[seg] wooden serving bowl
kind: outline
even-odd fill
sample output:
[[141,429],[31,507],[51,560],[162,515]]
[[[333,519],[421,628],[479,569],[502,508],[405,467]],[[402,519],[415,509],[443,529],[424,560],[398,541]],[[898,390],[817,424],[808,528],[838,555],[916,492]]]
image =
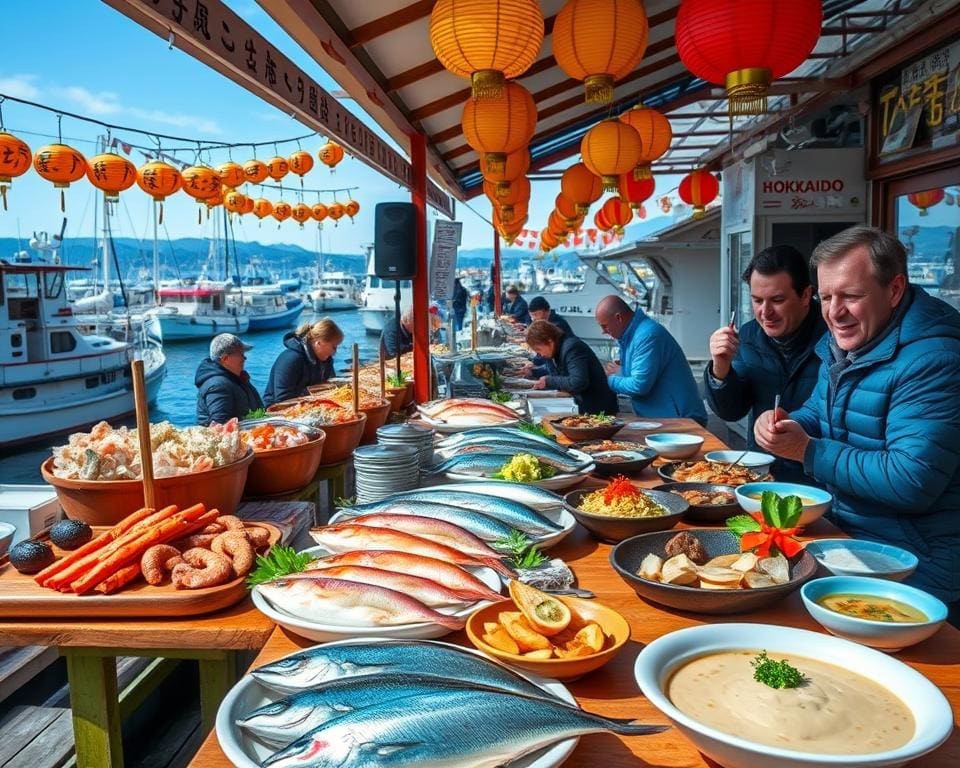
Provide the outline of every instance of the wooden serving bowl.
[[336,424],[322,425],[318,427],[327,435],[323,450],[321,465],[328,465],[342,462],[351,457],[353,451],[360,443],[368,417],[366,413],[360,412],[357,417],[349,421]]
[[[67,516],[94,525],[114,525],[125,517],[144,506],[143,484],[141,480],[83,480],[58,478],[53,473],[53,456],[42,462],[41,471],[44,480],[55,488],[60,503]],[[234,515],[242,496],[250,466],[254,459],[254,452],[250,449],[242,458],[230,464],[199,472],[154,479],[157,508],[174,504],[182,508],[201,502],[208,510],[215,508],[225,515]]]
[[377,405],[364,408],[361,408],[361,412],[366,414],[367,417],[361,440],[362,445],[372,444],[377,442],[377,429],[384,425],[389,417],[392,408],[392,404],[390,400],[381,400]]
[[398,412],[403,406],[406,396],[407,389],[406,386],[400,387],[393,387],[387,386],[385,390],[385,397],[389,399],[391,404],[390,413]]
[[326,439],[326,434],[322,432],[305,443],[295,446],[255,452],[253,461],[250,466],[244,490],[244,496],[269,496],[289,493],[304,487],[314,478],[320,465]]

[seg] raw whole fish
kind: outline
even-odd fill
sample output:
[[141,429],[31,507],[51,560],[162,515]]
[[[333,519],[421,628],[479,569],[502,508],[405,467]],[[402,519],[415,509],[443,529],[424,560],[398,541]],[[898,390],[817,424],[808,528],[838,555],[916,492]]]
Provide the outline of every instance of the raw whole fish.
[[545,691],[517,673],[480,655],[452,645],[427,641],[389,640],[380,642],[358,642],[316,646],[252,669],[250,674],[266,687],[282,693],[291,693],[317,686],[332,680],[389,674],[404,675],[428,675],[432,677],[468,680],[487,687],[495,687],[525,695],[544,696]]
[[431,418],[447,420],[448,416],[455,414],[462,415],[477,415],[487,413],[498,415],[508,419],[516,420],[518,416],[517,412],[503,405],[487,400],[476,398],[451,398],[432,402],[418,406],[418,410]]
[[492,426],[466,430],[445,437],[436,443],[436,448],[446,448],[470,441],[478,437],[494,438],[498,437],[513,438],[521,437],[528,442],[555,448],[561,446],[554,440],[545,436],[524,431],[516,427],[508,426]]
[[668,726],[651,726],[612,720],[551,701],[486,690],[450,690],[385,702],[348,713],[319,727],[263,761],[264,768],[338,768],[348,765],[352,768],[450,768],[455,765],[476,768],[497,768],[548,745],[574,736],[607,731],[623,735],[646,735],[663,731]]
[[380,550],[355,550],[329,556],[311,563],[310,568],[314,570],[323,570],[344,566],[361,566],[417,576],[435,582],[446,588],[471,601],[482,600],[496,601],[503,598],[474,575],[458,566],[446,561],[400,551]]
[[463,628],[464,621],[438,612],[401,592],[382,587],[318,575],[312,578],[280,579],[259,584],[256,588],[275,607],[293,616],[316,622],[362,626],[391,626],[416,623],[436,623],[454,630]]
[[430,607],[440,607],[462,605],[475,601],[476,597],[465,597],[461,594],[427,578],[383,569],[364,566],[342,565],[321,569],[312,569],[286,576],[285,579],[306,578],[324,578],[339,579],[382,587],[401,592]]
[[[477,511],[440,503],[415,500],[402,500],[388,501],[382,510],[371,514],[414,515],[452,523],[470,532],[482,540],[491,542],[507,539],[513,529],[508,525],[500,520]],[[339,509],[343,516],[355,519],[363,514],[350,507],[344,507]]]
[[488,566],[502,575],[511,576],[511,572],[499,559],[469,555],[451,547],[411,534],[386,528],[350,524],[346,523],[338,525],[311,529],[310,535],[318,543],[334,553],[368,549],[401,551],[434,558],[461,565]]
[[503,439],[496,437],[489,437],[465,442],[458,445],[445,448],[436,449],[434,453],[444,459],[467,453],[485,452],[509,453],[513,455],[520,453],[528,453],[545,459],[554,459],[558,465],[584,465],[590,462],[577,458],[567,450],[557,446],[549,447],[513,439]]
[[[236,724],[265,742],[280,747],[285,746],[329,721],[352,711],[380,703],[434,692],[481,689],[485,687],[469,680],[447,679],[420,674],[414,675],[383,674],[333,680],[264,705],[237,719]],[[541,697],[553,699],[552,694],[540,689]],[[491,689],[504,690],[498,686]]]
[[374,503],[354,506],[348,509],[360,513],[369,513],[382,511],[393,502],[417,500],[436,502],[472,509],[496,518],[508,525],[531,535],[540,535],[559,532],[562,527],[527,505],[510,499],[499,497],[492,493],[476,493],[457,490],[468,485],[480,487],[499,486],[499,494],[512,493],[532,487],[520,484],[506,484],[501,481],[496,482],[427,487],[393,494],[386,499]]
[[564,504],[561,496],[549,490],[526,484],[514,484],[506,490],[502,482],[492,481],[469,481],[436,486],[429,486],[417,489],[421,492],[434,492],[442,490],[487,496],[503,497],[507,492],[511,501],[539,511],[561,508]]
[[466,554],[479,557],[497,558],[501,556],[486,544],[482,540],[460,526],[441,520],[428,517],[413,515],[373,513],[353,518],[349,523],[359,525],[388,528],[405,532],[454,548]]

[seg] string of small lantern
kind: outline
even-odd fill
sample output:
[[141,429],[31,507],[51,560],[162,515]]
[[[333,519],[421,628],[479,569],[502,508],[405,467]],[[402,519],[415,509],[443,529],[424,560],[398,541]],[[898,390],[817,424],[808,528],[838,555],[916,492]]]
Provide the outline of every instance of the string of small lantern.
[[[257,142],[229,142],[193,139],[118,125],[6,94],[0,94],[0,197],[6,211],[8,186],[31,168],[60,190],[61,211],[65,210],[64,190],[85,176],[96,187],[102,190],[108,204],[117,202],[120,193],[136,184],[158,203],[158,223],[163,224],[163,201],[181,190],[209,210],[221,205],[232,214],[239,216],[253,213],[261,220],[269,215],[280,222],[292,217],[301,227],[310,219],[321,225],[328,217],[336,223],[346,214],[352,221],[360,209],[360,203],[349,197],[343,202],[337,200],[337,193],[348,194],[359,187],[349,186],[326,189],[312,189],[304,186],[304,176],[314,168],[313,154],[302,149],[301,143],[319,135],[312,133],[287,139]],[[23,140],[5,130],[2,107],[7,100],[53,113],[57,119],[57,141],[34,152]],[[108,131],[103,151],[89,159],[73,147],[63,143],[62,122],[64,117],[100,126]],[[291,188],[263,183],[269,178],[277,183],[289,173],[299,176],[298,202],[292,205],[282,199],[275,202],[262,197],[264,188],[278,189],[281,195]],[[332,174],[345,155],[343,147],[329,139],[316,154]],[[149,136],[156,141],[156,150],[110,138],[113,130]],[[126,154],[136,147],[149,160],[139,168],[113,150],[119,145]],[[228,161],[216,166],[203,162],[203,153],[228,151]],[[254,157],[242,164],[232,161],[232,150],[250,146]],[[265,162],[256,158],[257,147],[274,146],[275,157]],[[287,157],[279,155],[278,144],[297,143],[297,150]],[[169,154],[176,152],[195,152],[194,163],[190,165]],[[245,183],[262,188],[257,199],[238,190]],[[303,194],[318,194],[318,202],[311,206],[303,202]],[[161,140],[188,143],[183,147],[163,147]],[[320,194],[331,194],[334,202],[327,204],[320,201]],[[198,211],[198,224],[202,219],[202,206]]]

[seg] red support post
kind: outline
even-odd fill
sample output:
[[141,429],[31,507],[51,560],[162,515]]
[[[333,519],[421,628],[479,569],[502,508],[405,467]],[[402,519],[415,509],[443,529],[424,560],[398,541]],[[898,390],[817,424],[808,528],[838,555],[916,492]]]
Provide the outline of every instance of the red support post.
[[499,233],[494,229],[494,253],[493,272],[492,276],[494,293],[494,311],[495,317],[500,317],[502,310],[502,282],[501,263],[500,240]]
[[430,331],[429,300],[429,277],[427,255],[427,184],[426,161],[426,136],[419,132],[411,135],[411,155],[412,177],[411,198],[416,210],[416,239],[417,269],[413,284],[414,329],[413,336],[414,390],[415,400],[420,403],[430,400],[431,370],[429,340]]

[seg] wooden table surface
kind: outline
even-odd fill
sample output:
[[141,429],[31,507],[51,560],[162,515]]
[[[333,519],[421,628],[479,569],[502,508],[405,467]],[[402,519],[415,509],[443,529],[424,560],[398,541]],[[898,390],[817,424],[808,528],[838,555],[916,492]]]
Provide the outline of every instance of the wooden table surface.
[[[631,639],[612,662],[581,679],[567,684],[583,708],[609,717],[633,718],[648,723],[666,723],[667,719],[640,694],[632,672],[635,659],[644,645],[669,632],[696,625],[725,622],[774,624],[823,631],[804,609],[798,591],[774,607],[734,616],[707,616],[676,611],[642,601],[612,570],[608,561],[611,545],[597,542],[580,526],[566,539],[549,552],[571,564],[581,587],[595,592],[597,600],[615,608],[625,616],[633,629]],[[704,767],[716,768],[716,764],[703,757],[678,731],[674,729],[650,737],[621,737],[611,734],[585,735],[570,758],[563,765],[567,768],[620,768],[646,766],[685,768]],[[896,654],[897,658],[913,666],[938,685],[949,700],[956,716],[960,709],[960,631],[945,625],[932,639]],[[278,627],[254,662],[254,667],[315,644]],[[960,763],[960,732],[955,728],[951,738],[939,750],[913,763],[924,768],[956,768]],[[215,732],[208,737],[191,764],[191,768],[228,768],[231,764],[220,749]],[[665,424],[657,431],[682,431],[704,435],[703,452],[727,447],[714,436],[690,420],[657,419]],[[811,539],[839,534],[827,521],[819,521],[805,531]],[[652,466],[636,478],[637,484],[649,487],[663,482]],[[463,631],[445,636],[444,640],[472,647]],[[642,438],[643,433],[622,430],[616,437],[624,440]],[[590,486],[603,483],[590,480]]]

